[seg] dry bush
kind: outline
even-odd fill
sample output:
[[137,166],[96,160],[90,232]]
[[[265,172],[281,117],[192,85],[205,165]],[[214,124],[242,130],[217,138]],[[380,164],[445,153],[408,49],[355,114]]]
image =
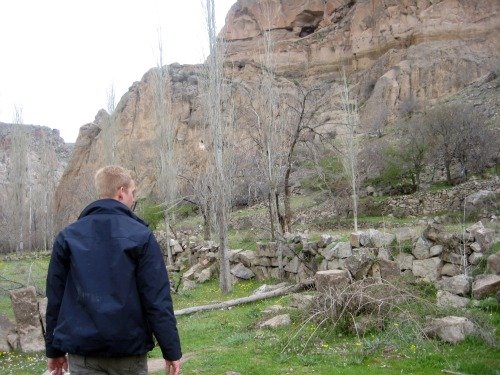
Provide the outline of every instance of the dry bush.
[[410,293],[399,285],[393,284],[387,281],[373,278],[367,278],[352,283],[342,288],[330,288],[328,292],[320,295],[316,300],[311,315],[320,324],[328,322],[338,328],[356,333],[358,336],[373,328],[379,329],[383,329],[388,319],[399,314],[404,303],[414,299],[416,296]]
[[438,341],[430,341],[425,329],[429,318],[436,318],[450,315],[465,316],[474,323],[477,329],[477,336],[490,346],[496,346],[496,340],[494,334],[495,330],[485,316],[480,311],[437,307],[435,300],[435,289],[432,284],[424,283],[411,284],[404,279],[398,279],[391,282],[374,278],[367,278],[352,283],[330,288],[327,293],[319,294],[305,316],[302,320],[298,330],[289,338],[282,349],[282,353],[294,351],[293,347],[299,347],[302,352],[325,340],[334,340],[339,335],[355,335],[359,341],[371,337],[368,341],[373,340],[372,334],[377,334],[377,342],[390,346],[406,345],[426,342],[436,351],[440,350]]

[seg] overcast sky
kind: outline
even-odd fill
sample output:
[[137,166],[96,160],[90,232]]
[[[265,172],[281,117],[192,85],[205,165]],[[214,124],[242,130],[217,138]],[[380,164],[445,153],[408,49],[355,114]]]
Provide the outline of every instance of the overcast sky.
[[[79,127],[92,121],[99,109],[107,107],[107,97],[110,87],[114,86],[116,103],[134,82],[139,80],[157,62],[158,29],[161,29],[164,53],[167,63],[193,64],[203,62],[208,48],[201,0],[0,0],[0,122],[13,122],[15,106],[22,108],[23,120],[25,124],[43,125],[60,130],[61,135],[66,142],[75,142]],[[215,0],[218,30],[222,27],[228,10],[236,0]]]

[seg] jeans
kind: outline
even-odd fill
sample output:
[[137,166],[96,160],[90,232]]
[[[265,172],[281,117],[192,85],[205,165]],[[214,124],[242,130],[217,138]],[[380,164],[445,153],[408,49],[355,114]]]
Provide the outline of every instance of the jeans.
[[69,354],[68,357],[70,375],[147,375],[147,358],[146,354],[123,357],[92,357]]

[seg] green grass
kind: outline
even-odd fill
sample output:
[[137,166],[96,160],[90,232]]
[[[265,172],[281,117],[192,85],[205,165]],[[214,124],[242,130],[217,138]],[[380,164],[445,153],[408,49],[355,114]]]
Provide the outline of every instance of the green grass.
[[38,295],[41,296],[45,294],[45,285],[49,259],[48,254],[35,254],[31,257],[23,256],[22,257],[10,256],[6,259],[0,260],[0,312],[4,314],[10,319],[14,319],[14,316],[8,291],[14,289],[29,285],[35,286]]
[[436,192],[437,191],[445,190],[450,188],[454,186],[452,185],[451,185],[446,181],[438,181],[431,184],[430,191]]
[[[303,324],[303,318],[298,313],[292,313],[292,326],[273,330],[256,329],[256,323],[262,316],[262,311],[270,305],[279,304],[286,306],[288,301],[285,296],[246,305],[237,306],[227,310],[202,313],[178,318],[178,323],[184,354],[188,359],[183,366],[183,374],[223,374],[231,370],[244,374],[371,374],[398,374],[403,373],[420,374],[441,373],[442,369],[470,374],[495,374],[495,370],[500,370],[500,351],[485,344],[482,340],[470,338],[457,345],[444,344],[433,340],[408,340],[403,337],[393,336],[391,332],[367,335],[359,338],[352,335],[340,334],[329,325],[318,326],[313,323]],[[213,281],[201,287],[191,297],[190,303],[196,304],[194,300],[207,294],[214,294],[217,300],[227,297],[217,292],[217,286]],[[232,299],[253,289],[259,284],[257,282],[239,284],[231,295]],[[176,302],[190,305],[187,300],[182,301],[176,296]],[[157,348],[151,356],[160,357],[160,352]],[[424,290],[424,295],[432,291]]]
[[256,241],[267,241],[270,239],[262,238],[261,234],[258,234],[251,230],[230,230],[229,233],[229,237],[228,241],[230,250],[231,249],[256,250]]
[[410,225],[414,226],[412,223],[414,219],[412,220],[405,218],[399,218],[391,216],[368,216],[360,215],[358,218],[358,224],[365,226],[368,228],[379,227],[384,227],[384,225],[390,226],[397,225]]

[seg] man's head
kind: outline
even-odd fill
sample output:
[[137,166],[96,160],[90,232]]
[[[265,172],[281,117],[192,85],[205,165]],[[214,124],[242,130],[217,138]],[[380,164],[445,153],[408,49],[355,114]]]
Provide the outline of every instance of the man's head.
[[131,208],[134,203],[135,184],[129,171],[121,166],[111,165],[102,168],[97,171],[94,178],[95,187],[99,198],[102,199],[113,199],[117,200]]

